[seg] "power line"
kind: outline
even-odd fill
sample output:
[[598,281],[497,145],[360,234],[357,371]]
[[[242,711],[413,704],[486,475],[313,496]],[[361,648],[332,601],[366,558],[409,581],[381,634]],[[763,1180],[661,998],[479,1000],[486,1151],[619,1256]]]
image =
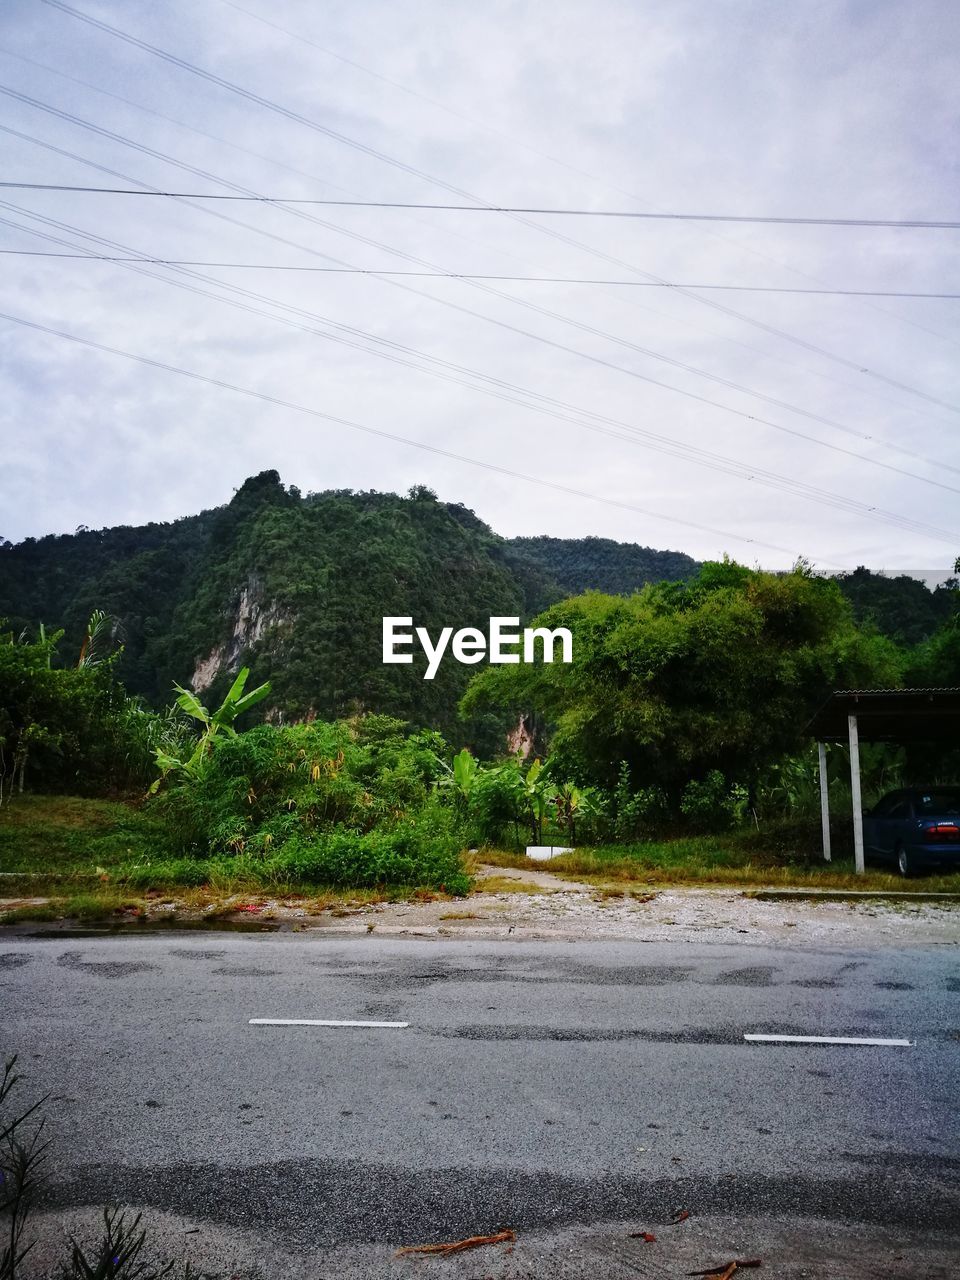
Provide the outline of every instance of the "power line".
[[707,283],[685,284],[660,284],[646,281],[604,278],[517,275],[443,271],[413,271],[352,267],[321,267],[303,264],[265,263],[229,261],[190,260],[160,257],[147,259],[97,254],[77,254],[46,251],[0,248],[0,255],[115,262],[148,260],[158,265],[195,266],[225,269],[260,270],[267,271],[463,280],[483,280],[497,282],[539,283],[662,289],[693,288],[705,290],[825,296],[888,297],[914,299],[959,300],[960,293],[948,293],[838,289],[813,289],[786,287]]
[[[293,314],[334,325],[339,332],[334,335],[179,280],[172,280],[135,265],[130,270],[292,327],[469,388],[591,431],[749,480],[838,509],[861,515],[913,532],[931,533],[952,543],[959,535],[782,476],[694,446],[684,445],[658,434],[560,401],[396,343],[243,289],[213,280],[189,270],[181,271],[182,275],[224,287],[239,295],[264,301]],[[98,243],[110,243],[97,236],[68,227],[52,219],[0,202],[0,206],[14,209],[38,221],[69,230]],[[379,344],[388,350],[374,350],[353,340],[354,336]],[[62,239],[34,230],[32,234],[63,244]],[[872,461],[835,446],[826,446],[864,461]],[[457,374],[480,379],[485,385],[478,386]],[[878,466],[911,476],[888,464],[877,462]],[[949,485],[927,480],[931,484],[955,492]],[[23,227],[0,218],[0,222],[24,231]]]
[[[453,363],[436,359],[414,349],[390,341],[390,347],[420,360],[426,360],[433,366],[440,366],[445,369],[452,370],[459,374],[465,374],[470,377],[478,377],[486,383],[506,388],[510,391],[525,396],[532,397],[543,404],[549,404],[557,406],[561,409],[573,412],[577,417],[571,418],[566,414],[552,414],[565,421],[572,421],[582,426],[586,424],[582,421],[584,416],[628,431],[632,433],[643,435],[650,443],[649,447],[665,452],[665,447],[678,456],[685,456],[682,452],[678,452],[678,448],[674,442],[667,441],[665,437],[657,436],[652,433],[645,432],[631,424],[626,424],[614,419],[572,406],[566,403],[514,385]],[[699,403],[706,404],[759,424],[769,426],[776,430],[846,455],[907,477],[919,480],[925,483],[953,491],[952,486],[946,485],[941,482],[920,476],[879,460],[867,458],[850,450],[822,441],[791,428],[770,421],[709,399],[692,392],[677,388],[645,375],[636,374],[634,375],[661,388],[674,391]],[[337,330],[354,334],[365,340],[373,341],[381,345],[385,345],[385,340],[358,329],[343,325],[328,318],[300,308],[291,307],[275,299],[214,279],[202,276],[195,272],[189,270],[180,272],[216,286],[229,289],[232,293],[266,303],[271,306],[279,307],[293,314],[326,324],[333,324]],[[127,247],[81,231],[17,206],[7,205],[6,207],[44,223],[68,230],[80,235],[85,239],[116,249],[123,249]],[[792,482],[773,473],[765,473],[767,478],[762,483],[773,483],[774,487],[787,485],[790,491],[796,491],[796,482]],[[810,492],[819,495],[816,500],[825,499],[828,505],[836,505],[838,495],[832,494],[828,491],[817,490],[809,486],[803,486]],[[728,471],[731,460],[723,458],[722,455],[711,455],[703,454],[719,464]],[[492,321],[503,327],[529,337],[536,337],[527,331],[515,327],[499,321]],[[872,513],[873,509],[863,504],[856,503],[856,508],[862,512]],[[466,383],[474,390],[480,390],[488,394],[499,394],[491,391],[486,387],[477,388],[472,384]],[[552,346],[560,346],[561,350],[568,351],[573,350],[562,346],[547,339],[538,339],[545,342]],[[456,382],[460,382],[459,378],[449,378],[449,375],[437,373],[435,368],[429,371],[434,372],[436,376],[440,376]],[[746,478],[754,478],[759,474],[758,469],[752,468]],[[222,214],[213,215],[229,222],[236,221]],[[394,357],[386,357],[382,351],[378,350],[373,352],[383,358],[397,359]],[[526,401],[511,400],[515,403],[520,403],[525,407],[530,408]],[[886,519],[889,523],[889,513],[885,513],[877,518]],[[845,509],[850,507],[850,501],[843,499]],[[903,524],[903,517],[893,517],[898,523]],[[265,313],[255,310],[256,314],[267,314],[269,318],[280,319]],[[222,297],[222,295],[212,295],[200,290],[207,296]],[[322,333],[318,336],[330,338],[330,334]],[[189,202],[183,201],[189,208],[195,208]],[[361,347],[360,349],[369,352],[369,348]],[[410,363],[399,359],[398,363]],[[272,238],[277,238],[270,233],[266,233]],[[181,283],[180,287],[191,288]],[[343,341],[343,338],[336,338],[335,341]],[[689,445],[686,453],[691,454]],[[101,170],[103,166],[93,165]],[[155,277],[164,280],[166,276]],[[149,271],[142,274],[153,275]],[[417,364],[410,367],[421,368]],[[550,412],[541,408],[540,412]],[[58,152],[61,148],[52,148]],[[318,254],[323,258],[328,255]],[[235,302],[231,305],[242,305]],[[127,177],[127,181],[135,180]],[[314,249],[309,252],[318,253]],[[141,258],[149,256],[141,254]],[[464,310],[457,306],[456,310]],[[48,236],[43,238],[56,239]],[[611,366],[617,369],[621,366]],[[955,467],[947,469],[957,470]],[[7,129],[6,125],[0,128]],[[587,427],[592,430],[597,428]],[[62,244],[66,242],[57,241]],[[52,144],[42,144],[48,146]],[[9,224],[15,226],[18,224]]]
[[306,198],[285,196],[239,195],[218,193],[162,191],[148,192],[132,189],[46,183],[3,181],[0,187],[23,189],[135,196],[176,196],[192,199],[235,201],[358,208],[388,209],[495,214],[526,214],[623,219],[754,224],[771,224],[871,228],[922,229],[960,229],[960,221],[941,221],[753,215],[737,215],[535,206],[521,206],[492,204],[474,205],[380,200]]
[[[559,158],[524,141],[513,132],[507,133],[442,101],[391,78],[358,61],[353,60],[307,36],[276,23],[232,0],[219,0],[222,4],[294,40],[317,49],[328,56],[412,98],[418,99],[448,114],[550,163],[616,192],[639,204],[644,203],[641,197],[564,159]],[[783,267],[794,275],[816,282],[818,277],[786,263],[750,245],[708,229],[705,233],[722,243],[734,245],[739,251]],[[954,339],[899,313],[866,300],[863,306],[946,341]]]
[[[490,202],[379,150],[330,128],[315,120],[220,76],[59,0],[41,0],[46,4],[189,73],[319,134],[461,198],[488,207]],[[925,392],[882,374],[866,366],[736,310],[712,298],[706,298],[684,288],[677,288],[681,295],[867,376],[935,404],[957,410]],[[505,214],[519,223],[649,280],[665,283],[661,278],[551,228],[532,221],[524,214]]]
[[[181,274],[186,274],[223,288],[229,289],[231,293],[265,302],[269,305],[279,307],[293,314],[303,316],[311,320],[318,320],[324,324],[333,324],[337,330],[357,335],[365,340],[370,340],[383,345],[388,345],[393,349],[422,360],[426,360],[435,368],[431,371],[435,372],[437,366],[473,377],[478,377],[486,383],[499,387],[506,387],[511,392],[518,392],[522,396],[529,396],[544,404],[549,404],[557,406],[563,410],[571,410],[575,414],[580,416],[572,418],[565,414],[543,409],[537,409],[541,412],[546,412],[565,421],[571,421],[578,425],[584,426],[583,417],[587,417],[596,422],[610,424],[618,428],[622,428],[636,435],[641,435],[649,442],[647,446],[662,452],[671,452],[678,456],[685,456],[690,457],[695,453],[700,454],[703,458],[711,460],[702,463],[703,465],[720,464],[714,468],[729,471],[731,464],[735,467],[743,464],[738,464],[720,455],[708,454],[701,450],[693,450],[688,445],[686,455],[679,451],[676,443],[642,430],[630,424],[625,424],[615,419],[607,418],[589,411],[570,406],[564,403],[523,388],[518,388],[513,385],[452,363],[427,356],[411,348],[392,342],[386,343],[385,340],[330,320],[299,308],[295,308],[260,294],[220,281],[201,276],[197,273],[189,270],[181,270]],[[875,459],[866,458],[862,455],[854,453],[850,450],[818,440],[794,429],[758,417],[722,404],[692,392],[677,388],[646,375],[634,374],[638,377],[657,386],[674,391],[698,402],[707,404],[750,421],[769,426],[777,430],[804,440],[819,444],[821,446],[882,468],[951,491],[952,487],[941,482],[918,476],[902,469]],[[822,490],[815,489],[811,486],[802,486],[807,491],[803,496],[817,495],[812,500],[823,501],[828,505],[838,506],[841,502],[844,509],[855,509],[860,512],[881,520],[886,523],[896,522],[899,526],[904,527],[908,524],[915,527],[919,522],[913,521],[906,521],[902,517],[883,512],[876,513],[876,509],[860,503],[854,503],[850,500],[840,499],[838,495]],[[115,249],[119,248],[128,250],[126,246],[120,246],[111,241],[79,231],[75,228],[65,227],[65,224],[60,223],[19,207],[7,205],[8,208],[42,222],[75,232],[84,238]],[[762,473],[766,476],[760,483],[782,488],[787,487],[787,491],[799,492],[797,483],[776,475],[776,473]],[[127,181],[139,181],[116,171],[108,170],[94,162],[83,161],[95,168],[109,173],[115,177],[120,177]],[[509,330],[530,337],[538,336],[499,321],[491,321]],[[410,361],[391,355],[386,355],[381,351],[375,351],[380,357],[391,359],[397,363],[410,364]],[[497,395],[501,398],[505,398],[499,392],[489,390],[487,386],[478,388],[472,384],[462,383],[474,390],[481,390],[488,394]],[[207,211],[219,219],[236,224],[236,220],[224,214]],[[750,473],[746,475],[747,479],[759,478],[761,472],[756,468],[751,468]],[[328,333],[319,333],[319,336],[341,342],[347,341],[342,337],[333,337]],[[565,351],[572,350],[543,338],[537,339]],[[436,373],[436,376],[443,377],[450,381],[460,382],[459,378],[442,373]],[[272,239],[283,239],[284,244],[294,243],[267,232],[262,232]],[[62,149],[43,142],[43,145],[57,152],[62,154]],[[329,260],[328,255],[322,254],[315,250],[307,249],[307,251]],[[186,201],[178,201],[190,208],[199,208],[203,210],[203,206],[195,206]],[[255,314],[266,315],[270,318],[281,319],[268,313],[261,312],[254,308]],[[528,408],[531,406],[524,400],[518,401],[513,399],[512,402],[519,403]],[[222,301],[222,295],[211,295],[205,291],[199,290],[206,296],[219,297]],[[198,292],[195,288],[181,283],[179,287],[191,289]],[[300,213],[300,216],[313,220],[312,215]],[[4,126],[0,127],[6,131],[17,133]],[[129,143],[139,149],[141,149],[141,144]],[[370,349],[366,347],[358,348],[368,353]],[[599,428],[587,425],[587,429],[594,430]],[[412,364],[411,367],[421,369],[420,365]],[[98,132],[104,132],[96,126],[92,126]],[[143,274],[151,275],[154,273],[144,272],[140,269]],[[242,305],[234,301],[230,305]],[[248,226],[248,224],[238,223],[237,225]],[[744,475],[742,471],[733,473]],[[162,280],[167,277],[154,277]],[[179,165],[180,161],[171,161]],[[223,181],[214,177],[214,181]],[[456,307],[457,311],[465,308]],[[139,270],[135,266],[130,269]],[[608,362],[598,361],[606,365]],[[349,342],[346,345],[356,345]],[[694,461],[701,461],[699,457]],[[955,471],[957,468],[948,468]],[[431,295],[419,295],[428,297]],[[417,290],[412,291],[419,294]],[[617,368],[621,366],[611,366]],[[409,288],[401,285],[400,287]],[[45,237],[49,239],[54,237]],[[299,246],[305,248],[308,246]]]
[[645,516],[791,555],[796,553],[783,547],[662,513],[520,472],[512,469],[330,414],[310,406],[303,405],[135,353],[111,346],[11,314],[0,312],[0,319],[108,354],[121,357],[141,364],[325,421],[383,439],[402,444],[555,491],[635,512]]
[[[486,283],[465,278],[465,282],[485,293],[610,341],[645,356],[786,410],[871,443],[877,443],[874,437],[820,415],[811,412],[643,346],[552,310],[534,302],[499,290]],[[567,345],[465,306],[449,299],[435,297],[397,279],[371,272],[373,277],[420,297],[578,358],[600,367],[623,373],[627,376],[742,416],[828,448],[837,447],[769,421],[731,408],[725,405],[585,351]],[[149,147],[1,84],[0,92],[45,112],[188,172],[196,174],[245,195],[259,194]],[[300,208],[291,208],[282,203],[274,207],[329,230],[337,231],[350,238],[420,265],[436,269],[434,263],[328,222]],[[221,220],[254,232],[276,242],[303,249],[310,254],[342,267],[353,265],[307,246],[201,205],[193,205],[187,197],[171,195],[171,199],[189,208],[202,211]],[[160,189],[41,141],[42,146],[61,154],[67,154],[94,169],[128,181],[143,189],[156,192]],[[942,468],[945,464],[932,464],[913,451],[886,441],[880,441],[886,448]],[[0,130],[22,137],[27,137],[8,127],[0,124]],[[956,406],[937,401],[941,406],[960,413]],[[890,464],[876,463],[882,467]]]
[[[77,84],[101,96],[123,103],[139,112],[167,122],[196,135],[215,142],[219,145],[255,158],[327,188],[355,198],[358,193],[279,160],[276,155],[268,156],[215,134],[210,133],[182,120],[165,114],[103,87],[0,45],[0,52],[71,83]],[[852,385],[833,374],[820,369],[812,370],[798,365],[784,356],[758,347],[751,343],[708,327],[689,317],[679,317],[637,301],[629,290],[621,298],[635,309],[672,320],[709,334],[719,340],[758,354],[765,360],[772,360],[800,370],[806,375],[833,382],[848,388]],[[746,246],[741,241],[734,242],[715,231],[707,229],[705,234],[723,243],[737,244],[738,248],[754,256],[784,267],[794,275],[816,281],[817,278],[784,263],[779,263],[769,255],[761,252],[754,246]],[[593,181],[604,182],[591,174],[513,138],[506,138],[517,146]],[[358,63],[353,63],[332,51],[317,45],[324,52],[342,62],[390,84],[395,88],[414,97],[425,98],[421,94],[374,72]],[[301,40],[308,44],[316,44],[307,38],[277,26],[228,0],[220,1],[280,31],[294,39]],[[873,303],[867,301],[865,305],[881,314],[885,314],[926,332],[939,336],[934,330],[896,313],[887,311]],[[463,235],[449,227],[440,228],[410,214],[420,225],[430,225],[433,231],[439,230],[442,235],[473,244],[482,243]],[[495,134],[499,132],[486,124],[482,124],[433,99],[424,99],[455,116]],[[615,283],[650,288],[672,288],[669,283],[655,280],[635,279]],[[888,403],[893,403],[878,390],[869,385],[858,388],[860,394],[867,394]],[[517,259],[517,255],[498,245],[494,252],[507,257]],[[403,274],[384,271],[379,273],[384,278],[392,274]],[[692,285],[677,285],[682,289],[691,289]],[[604,285],[608,282],[598,280],[596,285]],[[919,413],[920,409],[909,409],[913,413]],[[631,199],[639,199],[624,191]],[[482,247],[492,248],[488,243]],[[712,285],[704,288],[714,289]],[[349,271],[353,268],[342,268]],[[851,296],[856,296],[851,290]]]
[[[156,110],[125,96],[15,51],[0,44],[0,53],[74,84],[79,85],[98,95],[126,105],[140,113],[165,122],[226,148],[251,157],[334,192],[353,198],[360,198],[360,193],[350,188],[331,182],[328,177],[321,177],[283,161],[276,154],[267,155],[217,134],[201,129],[183,120]],[[435,222],[410,214],[411,221],[430,228],[432,233],[469,244],[492,248],[489,244],[462,233],[450,227],[438,228]],[[496,253],[520,261],[519,256],[498,245]],[[750,350],[759,350],[734,339],[726,339]],[[639,308],[649,310],[653,314],[665,314],[650,308]]]

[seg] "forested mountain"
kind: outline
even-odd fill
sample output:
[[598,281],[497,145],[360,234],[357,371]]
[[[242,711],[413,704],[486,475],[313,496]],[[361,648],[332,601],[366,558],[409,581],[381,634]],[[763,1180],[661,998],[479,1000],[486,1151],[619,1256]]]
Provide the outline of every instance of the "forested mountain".
[[838,575],[840,588],[851,604],[857,621],[873,623],[881,632],[903,644],[915,645],[931,636],[939,626],[954,616],[956,607],[956,591],[948,582],[931,592],[922,581],[903,575],[894,578],[872,573],[863,566],[850,573]]
[[[0,545],[0,617],[11,630],[35,635],[39,624],[66,629],[61,655],[77,653],[92,609],[103,609],[118,621],[124,646],[118,672],[128,688],[159,707],[169,702],[173,682],[191,684],[215,702],[241,664],[252,666],[252,679],[272,681],[269,715],[332,718],[361,708],[444,728],[453,724],[459,699],[477,668],[445,660],[433,681],[422,680],[424,662],[415,645],[413,665],[384,665],[381,660],[381,618],[386,615],[411,616],[435,637],[443,626],[486,628],[490,615],[518,615],[525,620],[565,597],[590,589],[626,596],[650,581],[692,579],[700,567],[687,555],[601,539],[500,538],[467,507],[438,501],[432,491],[418,486],[406,497],[376,492],[329,491],[303,496],[269,470],[247,480],[227,505],[173,522],[74,533]],[[857,614],[902,643],[923,640],[949,612],[955,592],[932,593],[912,579],[884,579],[860,569],[839,582]]]
[[628,594],[651,582],[690,579],[699,569],[699,563],[681,552],[656,550],[631,543],[621,543],[605,538],[564,539],[546,536],[511,538],[511,545],[543,568],[562,588],[565,595],[578,594],[586,590],[597,590],[610,594]]
[[0,549],[0,614],[14,630],[35,630],[40,622],[67,628],[62,651],[78,648],[90,610],[101,607],[120,621],[124,646],[119,672],[127,687],[159,705],[169,700],[172,681],[191,683],[215,700],[239,665],[250,664],[256,679],[271,679],[273,714],[332,717],[360,707],[442,725],[450,721],[473,668],[448,661],[430,683],[422,680],[422,666],[384,666],[381,661],[381,617],[406,614],[435,635],[443,625],[486,627],[491,614],[530,616],[563,593],[545,574],[461,505],[440,503],[428,489],[416,488],[406,498],[375,492],[328,491],[303,497],[270,470],[247,480],[226,506],[174,522],[34,539]]

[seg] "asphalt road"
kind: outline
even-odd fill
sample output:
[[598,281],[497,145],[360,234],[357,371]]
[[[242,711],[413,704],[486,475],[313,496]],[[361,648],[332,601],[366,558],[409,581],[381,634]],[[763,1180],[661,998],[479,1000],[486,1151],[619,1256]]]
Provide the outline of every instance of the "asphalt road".
[[[455,1239],[508,1226],[543,1245],[551,1270],[498,1253],[496,1275],[595,1275],[611,1239],[656,1224],[662,1241],[675,1210],[689,1209],[692,1223],[724,1224],[734,1245],[753,1223],[767,1223],[766,1248],[815,1220],[821,1240],[881,1241],[891,1276],[921,1274],[888,1263],[899,1239],[936,1245],[924,1275],[960,1274],[960,952],[953,948],[882,952],[668,944],[575,944],[330,940],[308,934],[0,938],[0,1052],[18,1052],[30,1094],[47,1092],[54,1149],[46,1231],[82,1207],[117,1201],[162,1211],[167,1234],[187,1231],[209,1250],[232,1250],[230,1265],[260,1262],[262,1275],[299,1274],[263,1258],[338,1258],[335,1269],[300,1274],[372,1275],[398,1245]],[[746,1044],[747,1032],[909,1038],[910,1048]],[[667,1252],[630,1241],[631,1252],[610,1253],[603,1275],[657,1275]],[[407,1029],[250,1026],[251,1017],[406,1021]],[[460,1256],[451,1275],[494,1275],[489,1251]],[[428,1261],[429,1275],[446,1275],[454,1263]],[[853,1268],[823,1275],[882,1274]]]

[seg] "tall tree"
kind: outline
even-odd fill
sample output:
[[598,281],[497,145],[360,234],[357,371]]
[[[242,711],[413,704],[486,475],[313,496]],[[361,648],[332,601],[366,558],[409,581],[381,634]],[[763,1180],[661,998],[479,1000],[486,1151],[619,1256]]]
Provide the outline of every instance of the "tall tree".
[[490,667],[474,678],[462,703],[468,713],[489,709],[539,713],[553,726],[551,749],[580,780],[613,785],[621,761],[628,762],[635,786],[654,782],[674,791],[717,767],[728,777],[750,782],[765,764],[801,744],[807,719],[834,688],[899,684],[903,656],[895,644],[869,627],[858,627],[837,584],[799,569],[784,575],[759,572],[728,562],[705,564],[693,582],[651,585],[629,598],[590,593],[554,605],[537,620],[538,626],[567,626],[573,634],[573,663]]

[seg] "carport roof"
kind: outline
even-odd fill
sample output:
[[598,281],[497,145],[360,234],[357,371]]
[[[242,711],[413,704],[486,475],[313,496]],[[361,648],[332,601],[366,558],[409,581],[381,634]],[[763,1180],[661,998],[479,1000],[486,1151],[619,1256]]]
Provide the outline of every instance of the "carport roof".
[[886,690],[876,689],[835,691],[817,712],[806,728],[818,742],[848,741],[848,715],[857,715],[859,740],[869,742],[948,741],[960,745],[960,687]]

